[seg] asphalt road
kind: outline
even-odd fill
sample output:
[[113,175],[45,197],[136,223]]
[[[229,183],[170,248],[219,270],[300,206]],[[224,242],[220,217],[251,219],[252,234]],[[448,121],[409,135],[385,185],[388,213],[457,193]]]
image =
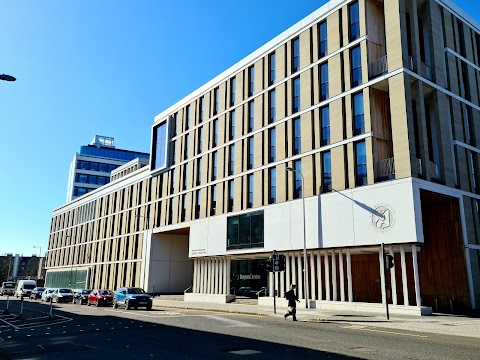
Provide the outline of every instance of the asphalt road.
[[[290,359],[472,359],[479,359],[480,343],[470,338],[390,330],[368,326],[358,326],[350,322],[330,322],[319,323],[285,320],[273,317],[220,313],[201,311],[154,308],[152,311],[89,307],[69,304],[53,305],[54,319],[48,319],[49,305],[35,301],[24,301],[24,320],[16,319],[11,315],[0,315],[0,359],[46,359],[59,358],[72,360],[97,358],[108,359],[116,358],[129,359]],[[20,300],[10,301],[11,313],[19,314]],[[0,297],[0,311],[6,308],[5,299]]]

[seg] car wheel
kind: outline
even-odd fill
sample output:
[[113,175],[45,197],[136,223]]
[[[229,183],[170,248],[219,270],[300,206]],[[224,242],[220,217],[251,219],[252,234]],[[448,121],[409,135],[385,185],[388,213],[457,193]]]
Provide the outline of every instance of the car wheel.
[[96,300],[95,305],[97,307],[101,306],[100,305],[98,300]]
[[147,306],[146,309],[147,310],[149,311],[152,310],[152,306],[150,305],[151,306]]
[[128,300],[126,300],[125,303],[125,310],[130,310],[130,306]]
[[59,302],[59,299],[57,298],[56,297],[55,301],[58,305]]
[[90,306],[91,304],[89,300],[87,300],[87,306]]
[[134,306],[134,310],[137,310],[138,308],[138,306]]
[[116,300],[114,300],[113,303],[113,307],[115,310],[118,306],[118,304]]

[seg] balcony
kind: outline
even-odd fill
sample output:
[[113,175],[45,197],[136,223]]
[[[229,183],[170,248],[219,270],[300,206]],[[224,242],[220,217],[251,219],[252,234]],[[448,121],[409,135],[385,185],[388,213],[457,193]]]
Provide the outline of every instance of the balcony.
[[440,165],[434,163],[430,161],[428,161],[427,164],[427,178],[428,178],[432,179],[430,180],[436,182],[442,182],[441,171]]
[[383,75],[387,73],[388,71],[388,66],[387,55],[385,55],[370,63],[370,79],[372,79]]
[[422,62],[421,64],[420,75],[425,78],[429,80],[433,80],[432,74],[432,70],[430,66]]
[[395,170],[394,157],[386,159],[378,161],[377,161],[375,169],[375,173],[376,181],[382,181],[391,180],[395,178]]

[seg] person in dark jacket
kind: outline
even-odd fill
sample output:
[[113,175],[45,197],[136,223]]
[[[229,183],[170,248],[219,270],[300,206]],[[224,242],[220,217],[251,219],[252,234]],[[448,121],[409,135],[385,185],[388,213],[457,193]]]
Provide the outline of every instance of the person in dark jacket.
[[287,299],[288,303],[288,312],[284,314],[284,318],[285,320],[288,316],[292,315],[293,319],[293,321],[297,321],[296,316],[296,302],[299,302],[298,297],[295,292],[296,285],[292,284],[290,286],[290,290],[285,293],[285,298]]

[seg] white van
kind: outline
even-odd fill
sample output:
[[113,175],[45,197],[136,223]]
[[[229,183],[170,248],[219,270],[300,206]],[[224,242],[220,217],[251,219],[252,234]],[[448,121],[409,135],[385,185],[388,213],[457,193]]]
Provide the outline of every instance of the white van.
[[36,286],[36,281],[34,280],[19,280],[17,284],[17,289],[16,287],[15,295],[17,298],[23,296],[29,297],[30,296],[32,291]]

